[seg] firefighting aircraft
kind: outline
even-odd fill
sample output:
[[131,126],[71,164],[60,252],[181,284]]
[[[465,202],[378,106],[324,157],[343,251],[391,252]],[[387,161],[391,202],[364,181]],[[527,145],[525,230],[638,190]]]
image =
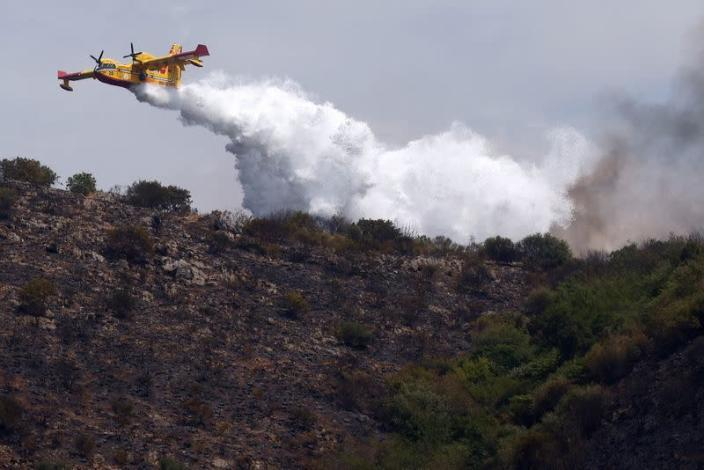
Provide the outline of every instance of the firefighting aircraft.
[[58,71],[58,79],[62,81],[59,86],[66,91],[74,91],[68,82],[92,78],[107,84],[128,88],[146,83],[167,87],[179,87],[181,79],[181,74],[187,63],[202,68],[201,57],[210,55],[207,46],[199,44],[194,51],[182,52],[182,46],[178,44],[172,44],[168,55],[157,57],[145,52],[135,52],[133,44],[131,43],[131,53],[122,57],[125,58],[132,57],[132,63],[123,64],[109,58],[103,59],[103,50],[97,58],[91,54],[90,56],[97,64],[94,68],[74,73],[67,73],[63,71]]

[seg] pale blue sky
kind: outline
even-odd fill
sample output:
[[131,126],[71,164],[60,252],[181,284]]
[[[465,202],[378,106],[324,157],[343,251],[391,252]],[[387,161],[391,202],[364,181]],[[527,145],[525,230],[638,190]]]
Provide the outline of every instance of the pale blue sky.
[[453,120],[460,120],[519,157],[537,152],[545,129],[558,125],[572,125],[587,132],[596,124],[596,98],[614,90],[656,100],[663,96],[691,46],[691,33],[700,23],[704,7],[700,0],[561,1],[557,0],[393,1],[181,1],[63,2],[7,0],[0,16],[0,50],[5,61],[0,84],[0,157],[31,156],[50,164],[64,179],[77,171],[92,171],[103,188],[144,178],[155,178],[192,189],[196,205],[203,209],[238,207],[240,195],[230,154],[224,151],[225,140],[198,128],[183,128],[174,114],[138,103],[129,92],[90,81],[76,83],[74,94],[59,89],[55,70],[75,71],[92,66],[90,54],[121,58],[133,40],[139,50],[165,54],[171,42],[180,42],[188,48],[204,42],[211,50],[204,69],[189,68],[184,81],[194,81],[217,69],[232,75],[289,77],[321,100],[328,100],[355,118],[367,121],[381,140],[399,144],[416,137],[446,129]]

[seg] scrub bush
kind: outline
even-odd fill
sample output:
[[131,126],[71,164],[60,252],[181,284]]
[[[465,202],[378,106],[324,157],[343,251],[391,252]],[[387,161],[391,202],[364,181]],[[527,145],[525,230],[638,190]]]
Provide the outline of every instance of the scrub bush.
[[56,182],[58,178],[57,174],[47,166],[42,165],[39,161],[26,158],[18,157],[12,160],[6,159],[0,161],[1,172],[6,179],[22,181],[37,185],[46,187],[50,186]]
[[303,295],[297,291],[291,291],[286,294],[282,300],[282,306],[286,317],[293,319],[297,319],[301,315],[309,311],[310,307]]
[[549,234],[534,234],[523,239],[518,245],[518,249],[526,267],[537,269],[552,269],[564,264],[572,258],[570,249],[566,242],[555,237]]
[[585,364],[592,377],[598,381],[603,383],[610,384],[614,383],[629,373],[634,364],[640,357],[644,350],[647,339],[641,332],[637,332],[630,335],[620,335],[610,336],[592,346],[585,357]]
[[35,316],[43,315],[46,311],[49,298],[56,295],[57,291],[55,285],[49,280],[42,278],[35,278],[30,281],[20,290],[19,297],[20,304],[19,307],[20,312]]
[[519,253],[512,240],[498,236],[495,237],[487,238],[483,244],[484,251],[489,258],[498,262],[509,263],[515,261],[519,258]]
[[138,264],[144,264],[153,251],[153,243],[151,238],[145,228],[137,226],[127,225],[112,229],[108,233],[104,252],[107,257],[111,259],[123,259]]
[[364,349],[368,346],[372,339],[372,332],[362,324],[354,322],[343,322],[340,326],[337,332],[337,338],[347,346],[354,349]]
[[457,287],[459,291],[469,293],[482,293],[487,284],[488,284],[493,280],[490,272],[482,260],[475,256],[469,256],[464,259],[460,273]]
[[122,288],[111,293],[106,300],[106,307],[111,310],[116,318],[123,319],[129,319],[131,316],[137,304],[137,300],[128,289]]
[[9,219],[12,213],[12,210],[17,200],[17,192],[13,189],[4,187],[0,187],[0,219]]
[[68,178],[67,183],[67,187],[70,192],[78,194],[87,195],[96,192],[96,179],[91,173],[81,172],[83,173],[78,173]]
[[165,186],[157,181],[149,181],[141,180],[134,183],[127,188],[125,195],[125,199],[127,203],[135,206],[155,209],[167,211],[182,212],[190,210],[191,196],[188,190],[171,185]]

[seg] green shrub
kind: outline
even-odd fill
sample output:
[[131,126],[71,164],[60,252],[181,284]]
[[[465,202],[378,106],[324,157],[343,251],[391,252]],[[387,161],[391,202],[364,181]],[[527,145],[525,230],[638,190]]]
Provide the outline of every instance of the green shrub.
[[21,422],[24,410],[20,403],[11,396],[0,396],[0,435],[15,432],[18,428]]
[[515,261],[519,258],[519,253],[512,240],[498,236],[495,237],[487,238],[483,244],[484,251],[489,258],[495,261],[507,263]]
[[410,237],[403,234],[403,232],[390,221],[381,219],[360,219],[349,227],[347,234],[349,238],[356,242],[359,247],[364,250],[377,250],[390,251],[395,250],[403,252],[412,252],[413,241]]
[[259,218],[251,218],[244,223],[242,228],[243,234],[269,242],[282,242],[288,240],[297,241],[309,245],[313,245],[322,244],[324,237],[324,233],[317,220],[309,214],[298,211],[292,212],[283,212],[272,214],[267,217]]
[[337,334],[338,339],[344,343],[345,345],[354,349],[364,349],[368,346],[372,339],[372,332],[362,324],[354,322],[343,322],[338,329]]
[[564,377],[555,376],[540,386],[533,392],[532,417],[534,421],[538,421],[547,413],[554,410],[561,400],[564,395],[569,391],[572,386],[570,382]]
[[34,278],[25,285],[19,292],[19,308],[20,312],[35,316],[43,315],[46,311],[49,298],[57,295],[57,291],[55,285],[49,280],[42,278]]
[[530,292],[524,303],[524,309],[527,314],[534,315],[542,314],[548,307],[553,297],[552,293],[548,288],[540,287]]
[[127,225],[112,229],[108,233],[104,252],[107,257],[111,259],[124,259],[130,262],[141,264],[146,263],[147,259],[153,252],[153,243],[151,237],[143,227]]
[[[398,462],[402,461],[414,468],[435,468],[443,462],[462,462],[461,468],[481,468],[492,452],[492,444],[498,423],[484,412],[466,392],[466,385],[454,374],[417,367],[407,367],[394,376],[389,382],[389,393],[385,399],[379,415],[383,423],[399,435],[400,439],[395,441],[392,447],[381,448],[382,460],[380,468],[397,468]],[[403,455],[412,459],[402,459]]]
[[585,364],[592,377],[601,382],[609,384],[614,383],[629,373],[634,364],[640,357],[648,339],[640,332],[635,332],[630,335],[620,335],[610,336],[595,344],[592,347],[585,356]]
[[555,268],[564,264],[572,258],[572,254],[566,242],[555,237],[549,234],[534,234],[523,239],[518,245],[518,249],[523,259],[526,266],[541,269],[550,269]]
[[539,380],[543,380],[558,368],[560,361],[559,351],[555,349],[544,349],[532,358],[523,364],[511,370],[510,373],[514,377],[532,381]]
[[301,315],[309,311],[310,307],[304,296],[299,291],[291,291],[286,294],[282,300],[282,305],[284,313],[288,318],[295,319]]
[[463,424],[462,414],[452,401],[452,397],[445,395],[435,382],[437,378],[428,371],[417,369],[410,369],[400,373],[392,384],[393,393],[385,404],[385,418],[389,425],[397,432],[411,441],[435,444],[448,442],[456,432],[460,432]]
[[252,218],[243,226],[243,233],[249,236],[266,241],[271,242],[283,241],[288,238],[289,232],[288,228],[285,223],[279,219],[273,218]]
[[695,259],[701,256],[704,252],[704,240],[701,235],[696,236],[690,236],[685,243],[680,252],[680,261],[684,262]]
[[508,404],[512,396],[523,394],[526,388],[521,379],[510,374],[502,373],[487,357],[474,357],[474,358],[459,360],[452,373],[463,385],[469,397],[489,410],[501,408]]
[[0,219],[9,219],[11,215],[14,206],[18,198],[16,191],[10,188],[0,187]]
[[658,350],[665,353],[673,351],[701,332],[704,321],[704,293],[701,288],[704,282],[704,256],[698,256],[679,265],[671,274],[657,296],[650,305],[650,310],[645,321],[648,334],[653,337]]
[[486,357],[492,361],[495,366],[502,370],[507,371],[527,362],[534,355],[534,349],[530,342],[530,336],[524,328],[516,324],[515,319],[493,315],[483,317],[475,322],[471,334],[472,338],[473,354],[477,356]]
[[191,196],[188,190],[174,186],[163,186],[159,181],[149,181],[141,180],[134,183],[128,187],[125,194],[125,198],[128,203],[135,206],[162,210],[180,212],[190,210]]
[[607,331],[617,331],[624,326],[627,321],[641,314],[644,292],[626,276],[603,276],[592,279],[573,278],[564,282],[549,296],[550,300],[543,312],[533,314],[530,319],[529,330],[536,340],[546,346],[558,348],[563,359],[567,360],[578,354],[585,354]]
[[519,394],[511,397],[508,402],[508,411],[513,422],[519,425],[526,426],[532,425],[534,420],[533,415],[533,398],[528,394]]
[[81,172],[69,177],[67,181],[67,187],[70,192],[85,195],[83,196],[96,192],[96,179],[91,173]]
[[359,236],[363,240],[380,243],[397,240],[403,236],[401,230],[394,225],[392,221],[380,219],[360,219],[354,224],[359,230]]
[[129,319],[137,305],[137,299],[133,296],[128,288],[122,288],[116,290],[110,294],[106,300],[106,307],[113,312],[114,316],[120,319]]
[[39,161],[25,158],[18,157],[12,160],[4,159],[0,163],[4,177],[8,179],[22,181],[41,186],[50,186],[55,183],[58,178],[57,174],[47,166],[42,165]]

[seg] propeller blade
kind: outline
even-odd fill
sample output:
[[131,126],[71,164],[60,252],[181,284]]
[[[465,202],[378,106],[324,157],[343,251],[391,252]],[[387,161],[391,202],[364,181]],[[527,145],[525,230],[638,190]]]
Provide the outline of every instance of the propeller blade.
[[139,61],[136,57],[141,54],[144,53],[140,51],[135,53],[133,44],[131,41],[130,45],[131,53],[123,56],[123,58],[131,57],[133,60],[139,62]]
[[95,56],[91,55],[89,56],[99,65],[101,65],[102,62],[101,62],[104,51],[103,49],[97,58]]

